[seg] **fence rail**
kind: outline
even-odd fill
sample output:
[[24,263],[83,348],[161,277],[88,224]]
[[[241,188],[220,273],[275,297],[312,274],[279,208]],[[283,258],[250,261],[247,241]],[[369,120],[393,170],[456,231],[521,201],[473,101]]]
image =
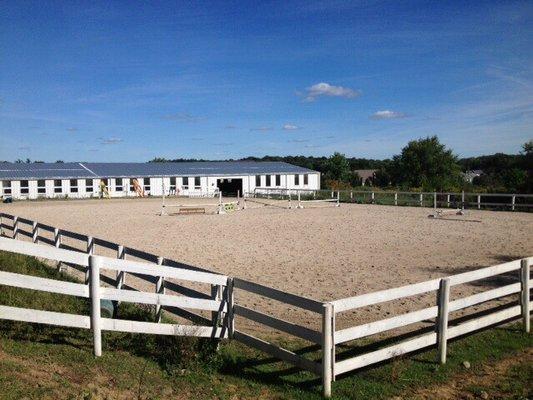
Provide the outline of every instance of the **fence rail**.
[[[226,326],[197,326],[101,318],[100,312],[101,300],[109,300],[207,310],[222,312],[227,311],[226,299],[210,300],[171,295],[116,289],[101,286],[100,274],[102,269],[112,269],[116,267],[115,260],[106,257],[83,254],[68,250],[59,249],[2,237],[0,241],[0,250],[46,258],[57,261],[75,261],[89,269],[90,279],[88,284],[81,284],[0,271],[0,285],[87,298],[91,299],[91,315],[87,316],[16,307],[0,306],[0,319],[39,323],[91,329],[93,333],[94,354],[98,356],[102,354],[101,337],[102,330],[153,334],[223,338],[229,337]],[[161,268],[155,268],[145,263],[142,267],[143,274],[154,276],[176,276]],[[187,271],[187,279],[192,279],[191,273],[203,277],[205,273]],[[130,261],[120,260],[125,270],[131,269]],[[136,270],[142,269],[140,263],[136,263]]]
[[[522,315],[526,329],[528,332],[531,305],[530,298],[530,267],[533,257],[514,261],[444,278],[334,301],[332,303],[335,313],[339,313],[425,293],[437,291],[437,304],[431,307],[373,322],[340,330],[334,330],[333,346],[405,326],[435,318],[435,332],[421,334],[417,337],[375,351],[332,363],[333,374],[335,376],[398,356],[437,344],[439,351],[439,359],[442,364],[446,361],[446,345],[448,340]],[[448,326],[449,314],[482,303],[519,293],[520,306],[507,306],[504,310],[488,309],[487,315],[469,320],[454,326]],[[450,287],[517,271],[515,278],[518,282],[450,301]]]
[[[106,330],[168,335],[180,335],[234,339],[302,369],[312,372],[322,378],[324,397],[331,396],[331,382],[339,375],[404,354],[437,345],[440,363],[446,362],[447,343],[450,339],[522,316],[525,331],[530,332],[531,288],[530,267],[533,257],[522,259],[433,280],[327,302],[319,301],[241,279],[224,276],[105,240],[61,229],[0,212],[0,226],[3,232],[10,232],[10,238],[0,237],[0,250],[13,252],[62,262],[87,274],[85,284],[66,282],[0,271],[0,284],[34,290],[38,290],[92,299],[91,316],[76,315],[0,305],[0,318],[21,321],[59,325],[93,330],[95,354],[101,354],[101,331]],[[437,304],[426,308],[368,323],[336,330],[336,314],[430,292],[436,292]],[[100,318],[99,300],[140,303],[155,305],[159,322],[162,310],[202,325],[184,325]],[[321,360],[316,361],[235,328],[235,317],[244,318],[267,327],[321,345]],[[416,337],[376,350],[345,358],[342,353],[336,355],[337,345],[429,320],[434,320],[434,330],[427,332],[427,328],[412,331]],[[313,313],[321,323],[320,331],[315,330],[236,303],[234,295],[239,292],[261,296]],[[516,282],[509,284],[507,279],[498,287],[461,298],[450,299],[450,289],[455,286],[514,272]],[[512,298],[520,305],[507,304],[503,310],[498,306],[489,307],[483,316],[471,316],[459,323],[448,322],[451,313],[494,300]],[[126,283],[126,275],[131,275],[155,285],[154,292],[139,291]],[[211,293],[207,294],[168,279],[211,285]],[[116,258],[95,256],[96,246],[116,251]],[[81,241],[83,251],[62,242],[63,237]],[[116,280],[100,274],[100,269],[117,272]],[[190,310],[211,312],[211,320]],[[53,240],[40,235],[40,231],[53,233]],[[21,236],[32,238],[32,242],[17,240]],[[31,231],[24,230],[22,225],[31,226]],[[126,257],[134,257],[143,261],[131,260]],[[166,294],[167,289],[178,294]],[[100,286],[103,281],[111,286]]]
[[448,192],[419,192],[397,191],[365,190],[328,190],[269,188],[256,188],[253,192],[244,194],[248,196],[265,196],[271,198],[289,198],[293,196],[299,196],[303,199],[323,200],[328,199],[333,200],[337,198],[342,203],[359,203],[393,205],[397,206],[406,205],[428,207],[457,208],[482,208],[529,211],[533,210],[533,194],[503,193]]

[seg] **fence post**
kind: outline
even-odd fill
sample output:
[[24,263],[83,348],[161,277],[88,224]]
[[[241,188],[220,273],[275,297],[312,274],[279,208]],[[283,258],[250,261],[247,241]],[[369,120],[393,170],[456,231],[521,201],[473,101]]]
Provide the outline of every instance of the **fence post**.
[[16,239],[18,238],[18,216],[14,216],[13,223],[13,238]]
[[528,259],[522,259],[521,262],[521,312],[523,320],[524,328],[525,332],[530,333],[530,269],[530,264]]
[[327,303],[323,304],[322,317],[322,373],[323,395],[326,398],[331,398],[332,371],[332,349],[333,345],[332,336],[332,328],[333,306],[332,304]]
[[479,193],[477,196],[477,208],[480,209],[481,207],[481,196]]
[[[158,275],[158,279],[156,283],[156,287],[155,289],[156,293],[160,294],[164,294],[165,292],[165,284],[164,277]],[[159,322],[161,321],[162,312],[162,308],[160,304],[157,304],[155,310],[156,317],[156,321]],[[158,257],[157,262],[158,266],[159,266],[163,265],[164,259],[163,257]]]
[[461,210],[464,211],[465,207],[465,193],[463,189],[461,196]]
[[372,190],[371,195],[371,203],[374,204],[375,200],[375,194]]
[[340,205],[340,191],[337,191],[337,199],[336,206],[339,207]]
[[32,239],[33,243],[38,243],[38,224],[35,220],[32,225]]
[[419,204],[422,208],[423,204],[423,193],[420,193],[419,198]]
[[441,364],[446,364],[447,342],[448,320],[449,309],[450,281],[449,277],[440,280],[438,292],[438,307],[437,330],[437,338],[439,362]]
[[447,194],[447,206],[449,209],[450,205],[450,196],[451,198],[450,194]]
[[398,194],[396,191],[394,194],[394,205],[397,206],[398,204]]
[[235,329],[234,312],[233,308],[234,306],[234,297],[233,278],[229,277],[227,281],[226,291],[227,315],[226,319],[227,321],[228,336],[230,340],[233,339]]
[[[222,299],[223,292],[222,288],[224,288],[220,285],[211,284],[211,296],[212,300],[219,301]],[[219,326],[219,322],[223,320],[222,313],[223,312],[217,311],[212,311],[211,316],[212,314],[212,323],[214,328],[218,327]]]
[[97,357],[101,356],[102,352],[101,334],[100,301],[100,273],[101,259],[96,256],[89,256],[90,285],[91,309],[91,329],[93,332],[93,339],[94,355]]
[[513,212],[515,209],[515,202],[516,196],[514,195],[512,195],[511,208]]
[[[117,289],[121,290],[125,283],[125,275],[124,271],[119,271],[117,272],[116,281],[116,289]],[[125,259],[126,251],[125,247],[122,245],[118,245],[117,254],[117,259]],[[117,304],[121,304],[118,301]]]
[[60,230],[57,228],[55,228],[54,231],[54,246],[57,248],[59,248],[61,244],[61,237]]
[[353,191],[350,191],[350,198],[352,201],[353,197]]
[[[91,255],[94,254],[94,240],[92,236],[88,236],[87,239],[87,254]],[[85,284],[87,284],[89,283],[90,275],[90,269],[88,268],[86,269],[85,278]]]
[[433,194],[434,195],[433,198],[434,196],[433,202],[434,208],[436,211],[437,207],[437,194],[435,191]]

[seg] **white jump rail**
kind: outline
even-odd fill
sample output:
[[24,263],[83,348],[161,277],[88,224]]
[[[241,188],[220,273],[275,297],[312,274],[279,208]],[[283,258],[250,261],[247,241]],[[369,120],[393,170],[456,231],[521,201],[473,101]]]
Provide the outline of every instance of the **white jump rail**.
[[218,192],[218,203],[206,203],[184,204],[166,204],[164,195],[162,199],[162,204],[160,214],[162,216],[168,215],[166,209],[171,208],[186,209],[195,208],[216,207],[217,214],[225,214],[226,208],[229,206],[240,206],[240,199],[238,194],[237,197],[237,201],[228,201],[224,202],[222,199],[222,193]]

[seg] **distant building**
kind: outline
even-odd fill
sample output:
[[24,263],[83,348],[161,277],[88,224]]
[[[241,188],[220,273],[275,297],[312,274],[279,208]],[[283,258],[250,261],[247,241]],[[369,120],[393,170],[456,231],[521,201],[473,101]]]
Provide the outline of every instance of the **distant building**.
[[0,163],[0,193],[4,198],[11,197],[18,199],[57,198],[81,198],[100,197],[105,193],[106,197],[117,197],[136,196],[139,191],[146,195],[162,195],[211,196],[219,192],[234,195],[238,192],[242,195],[247,192],[252,192],[257,189],[320,190],[320,172],[281,162],[221,161],[219,162],[180,162],[144,163]]
[[483,174],[483,171],[481,170],[468,170],[470,171],[463,172],[462,175],[464,180],[469,183],[473,183],[474,178],[479,177]]
[[353,170],[353,173],[355,173],[361,178],[361,182],[362,186],[368,185],[371,187],[375,178],[375,175],[377,171],[376,169],[361,169],[359,170]]

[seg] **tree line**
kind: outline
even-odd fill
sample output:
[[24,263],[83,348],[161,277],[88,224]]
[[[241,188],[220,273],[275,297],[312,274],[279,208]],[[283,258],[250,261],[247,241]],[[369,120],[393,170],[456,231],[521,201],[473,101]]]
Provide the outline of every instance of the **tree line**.
[[[381,188],[417,191],[470,191],[504,193],[533,193],[533,140],[525,143],[520,153],[511,155],[500,153],[475,157],[459,158],[452,151],[439,141],[438,136],[434,136],[411,141],[402,149],[400,154],[394,156],[390,159],[383,160],[348,157],[338,152],[328,157],[296,156],[278,156],[248,157],[237,160],[230,159],[227,161],[281,161],[322,172],[322,187],[330,189],[344,189],[360,187],[363,183]],[[375,170],[374,178],[364,183],[356,171],[364,169]],[[168,162],[209,161],[194,159],[173,159],[155,158],[150,162]],[[482,174],[473,178],[472,183],[465,179],[464,172],[481,169]]]
[[[438,136],[433,136],[411,141],[396,155],[389,159],[383,160],[349,157],[337,152],[328,157],[296,156],[279,156],[247,157],[236,160],[230,159],[225,161],[281,161],[320,172],[322,176],[322,187],[329,189],[342,189],[357,188],[364,184],[385,189],[396,189],[414,191],[467,191],[505,193],[533,193],[533,140],[526,142],[518,154],[506,154],[500,153],[475,157],[459,158],[452,151],[439,141]],[[158,157],[149,162],[202,162],[211,160],[184,158],[168,159]],[[375,170],[373,178],[364,183],[356,170]],[[465,179],[464,172],[481,169],[482,174],[473,178],[472,183]],[[19,163],[31,163],[30,159],[15,161]],[[62,163],[62,159],[55,162]],[[32,161],[38,163],[43,161]]]

